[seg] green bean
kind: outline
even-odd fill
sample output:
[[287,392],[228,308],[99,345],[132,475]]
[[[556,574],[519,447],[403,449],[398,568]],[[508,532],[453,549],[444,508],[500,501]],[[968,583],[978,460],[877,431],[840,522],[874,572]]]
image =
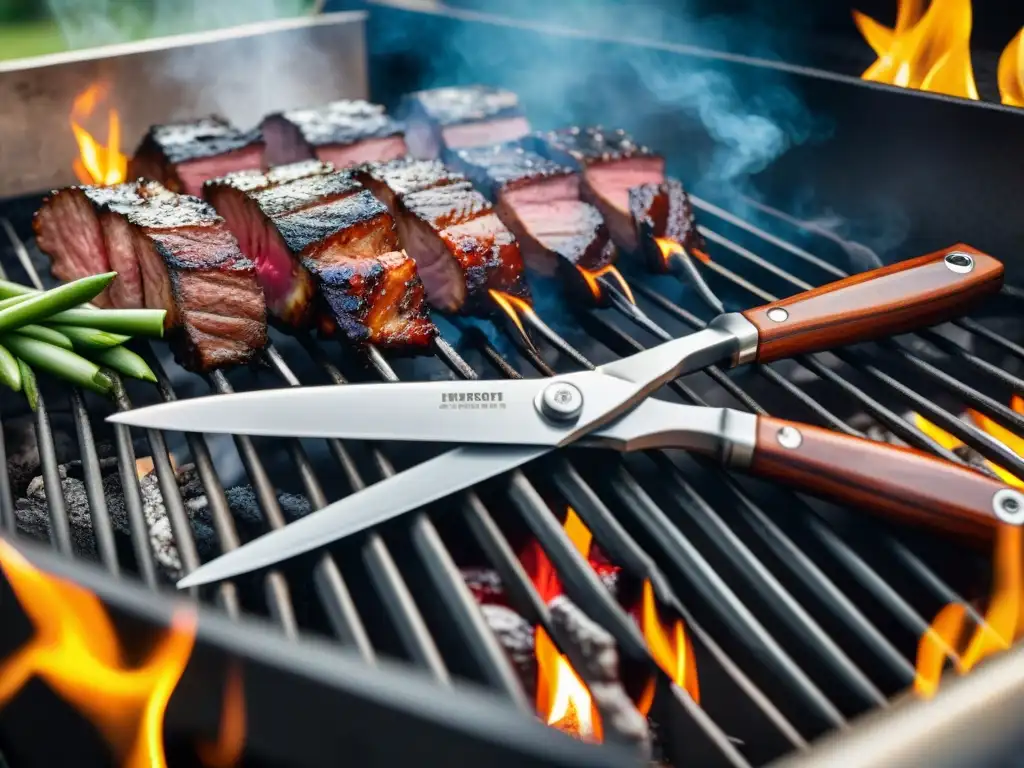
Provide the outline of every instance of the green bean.
[[116,277],[117,272],[113,272],[84,278],[71,282],[37,295],[0,311],[0,332],[10,332],[22,326],[33,323],[72,308],[95,297]]
[[19,366],[18,361],[7,348],[0,346],[0,381],[14,391],[20,391],[22,386],[22,379]]
[[24,361],[19,358],[18,363],[22,385],[22,389],[28,401],[32,411],[36,411],[38,406],[38,388],[36,378],[33,370]]
[[106,349],[126,343],[132,338],[127,335],[111,333],[93,328],[46,323],[47,326],[69,338],[76,348],[87,349]]
[[134,309],[114,309],[90,310],[77,308],[64,311],[47,318],[47,322],[60,325],[73,325],[133,336],[146,336],[159,338],[163,337],[166,310]]
[[156,376],[143,358],[126,347],[118,346],[103,350],[91,350],[84,353],[91,359],[109,368],[131,377],[156,383]]
[[65,379],[78,386],[103,394],[109,394],[113,386],[113,381],[93,362],[71,351],[15,333],[10,333],[0,337],[0,344],[7,346],[12,353],[29,365]]
[[72,340],[66,335],[55,329],[41,325],[35,324],[29,324],[21,327],[17,329],[17,333],[41,341],[69,350],[73,349]]

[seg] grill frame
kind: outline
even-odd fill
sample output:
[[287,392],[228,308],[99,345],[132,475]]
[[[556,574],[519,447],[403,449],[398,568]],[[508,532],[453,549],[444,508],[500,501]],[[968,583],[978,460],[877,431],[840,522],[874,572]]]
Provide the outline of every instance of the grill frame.
[[[617,521],[602,498],[572,466],[557,473],[553,485],[574,504],[605,550],[633,572],[651,578],[663,603],[685,618],[705,650],[724,668],[731,663],[711,635],[694,619],[672,587],[667,572],[701,584],[706,600],[725,598],[723,614],[744,602],[714,571],[712,564],[692,545],[681,539],[669,515],[630,474],[616,478],[615,496],[650,530],[674,536],[679,549],[668,565],[653,561]],[[434,523],[426,513],[412,517],[411,545],[424,564],[435,594],[485,673],[486,683],[523,709],[502,653],[479,614]],[[568,573],[567,592],[583,608],[613,632],[626,658],[648,656],[623,612],[610,604],[607,594],[566,537],[527,472],[512,479],[512,502],[561,572]],[[391,616],[398,616],[408,656],[436,682],[448,687],[452,679],[389,545],[374,533],[358,550]],[[507,584],[517,584],[517,610],[534,623],[551,628],[544,608],[483,500],[474,493],[464,497],[462,516]],[[744,765],[724,733],[704,711],[693,708],[685,698],[661,696],[662,706],[670,707],[663,721],[680,724],[677,732],[693,760],[694,754],[715,758],[715,763]],[[326,554],[320,564],[320,585],[333,607],[334,631],[368,663],[376,660],[371,644],[361,641],[359,614],[345,608],[352,601],[343,578]],[[813,536],[850,567],[874,573],[870,588],[908,623],[921,630],[927,621],[910,606],[900,607],[901,597],[835,532],[814,514],[808,516]],[[772,542],[789,556],[802,552],[780,527],[770,528],[771,518],[745,486],[730,479],[725,484],[748,520],[764,527]],[[149,437],[172,523],[177,533],[189,529],[162,435],[155,433]],[[687,503],[677,505],[696,522],[728,529],[703,490],[690,483],[684,473],[679,492]],[[298,636],[294,607],[283,596],[284,576],[269,576],[267,588],[276,607],[271,615],[287,639]],[[894,539],[883,544],[892,547],[908,569],[917,570],[938,597],[963,600],[907,548]],[[797,750],[806,747],[807,739],[779,723],[785,720],[762,693],[747,696]],[[864,630],[854,606],[842,602],[843,593],[820,580],[810,582],[825,592],[821,598]],[[366,479],[344,445],[330,446],[340,470],[355,488]],[[736,554],[751,583],[771,577],[771,571],[754,552],[739,549]],[[211,509],[221,542],[232,542],[226,500],[211,498]],[[281,355],[271,352],[268,356],[272,373],[286,386],[298,382]],[[200,437],[189,440],[200,473],[217,474]],[[59,489],[55,453],[46,449],[42,471],[48,489]],[[263,514],[283,522],[283,514],[270,486],[263,484]],[[124,468],[134,465],[134,449],[126,429],[118,435],[117,447]],[[146,582],[156,585],[155,565],[145,566],[149,543],[140,536],[135,541]],[[307,496],[318,507],[327,498],[315,477],[304,471]],[[382,380],[397,377],[386,361],[371,351],[368,362]],[[261,475],[257,453],[250,440],[239,438],[240,453],[250,455],[251,475]],[[230,616],[238,614],[237,598],[230,587],[220,588],[219,599]],[[470,370],[442,347],[439,352],[456,374],[466,376]],[[754,684],[734,664],[731,671],[732,685],[750,690]],[[617,342],[628,352],[643,344],[618,328]],[[56,513],[54,527],[59,547],[70,550],[70,539],[61,532],[62,515]],[[338,385],[346,379],[338,368],[320,361],[323,373]],[[820,712],[833,725],[845,728],[847,719],[842,713],[829,714],[827,705]],[[232,386],[224,375],[213,375],[209,383],[214,391],[224,391]],[[676,390],[686,398],[699,403],[702,395],[680,382]],[[825,363],[816,364],[814,371],[835,381],[840,375]],[[815,618],[796,616],[802,632],[814,634]],[[108,566],[117,562],[113,547],[101,544],[101,555]],[[44,437],[48,431],[47,411],[41,408],[36,430]],[[138,481],[129,469],[124,480],[132,496],[138,491]],[[389,472],[387,459],[379,453],[373,457],[380,475]],[[770,647],[776,641],[762,625],[756,639]],[[643,334],[652,331],[651,319],[631,318]],[[166,372],[157,368],[164,396],[172,391]],[[687,312],[675,318],[695,327],[703,321]],[[547,363],[529,355],[526,360],[541,374]],[[812,574],[817,566],[809,558],[795,565]],[[301,446],[291,448],[292,456],[300,466],[305,462]],[[738,384],[733,392],[750,403],[758,403]],[[194,561],[198,554],[178,545],[184,561]],[[496,349],[483,351],[492,364],[502,357]],[[64,572],[77,572],[78,566],[61,561]],[[876,382],[893,378],[879,367]],[[760,625],[755,616],[752,624],[743,616],[747,631]],[[0,498],[0,508],[9,509],[9,496]],[[103,581],[90,572],[84,583]],[[141,500],[136,512],[128,511],[141,520]],[[72,403],[77,417],[85,414]],[[856,386],[846,381],[847,394]],[[515,369],[497,371],[509,376]],[[26,250],[23,266],[31,261]],[[777,582],[770,589],[786,588]],[[998,337],[1007,346],[1014,342]],[[674,463],[667,470],[679,471]],[[241,631],[235,639],[244,642]],[[88,423],[80,418],[80,429]]]

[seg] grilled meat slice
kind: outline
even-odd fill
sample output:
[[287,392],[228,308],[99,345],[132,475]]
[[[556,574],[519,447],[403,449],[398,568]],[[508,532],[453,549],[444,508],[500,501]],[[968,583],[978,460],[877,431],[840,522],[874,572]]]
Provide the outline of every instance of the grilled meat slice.
[[273,216],[282,215],[353,193],[359,188],[347,175],[333,173],[333,166],[317,161],[307,161],[276,168],[266,173],[258,171],[243,171],[208,181],[204,187],[204,195],[226,221],[230,229],[238,239],[241,250],[255,262],[258,276],[271,314],[289,327],[302,328],[311,322],[315,307],[315,282],[296,255],[290,251],[273,221]]
[[506,144],[459,150],[452,155],[452,162],[495,202],[498,215],[518,239],[523,255],[530,267],[545,275],[553,275],[559,266],[576,266],[590,270],[599,269],[613,262],[616,253],[603,220],[596,208],[580,200],[579,176],[570,168],[548,160],[516,144]]
[[637,145],[623,130],[607,131],[601,128],[582,128],[574,127],[533,136],[531,145],[546,158],[581,169],[583,176],[581,191],[582,198],[596,207],[604,218],[615,244],[627,252],[637,251],[638,243],[629,205],[629,189],[646,184],[658,184],[665,180],[664,159],[644,147]]
[[[341,331],[351,342],[367,342],[404,351],[424,351],[436,332],[427,314],[423,288],[412,259],[400,251],[393,221],[387,210],[347,172],[334,171],[331,165],[314,160],[278,167],[267,174],[241,173],[207,183],[206,196],[220,210],[238,237],[244,251],[254,259],[272,313],[290,328],[308,327],[316,318],[322,330]],[[319,304],[313,300],[318,285],[323,301]],[[325,308],[326,316],[315,318]]]
[[143,139],[129,163],[128,178],[144,178],[158,181],[171,191],[198,196],[202,194],[202,185],[206,180],[244,169],[259,169],[263,162],[264,142],[258,130],[241,132],[219,116],[211,116],[188,122],[152,126]]
[[705,240],[698,230],[690,199],[678,180],[669,178],[665,182],[645,184],[629,189],[630,210],[640,247],[644,250],[649,266],[654,271],[666,271],[666,262],[654,238],[666,238],[674,241],[690,252],[706,250]]
[[530,127],[514,93],[481,85],[463,87],[449,87],[417,92],[404,96],[399,110],[407,126],[406,141],[412,155],[419,158],[437,158],[447,150],[480,146],[516,140],[528,135]]
[[168,334],[180,362],[188,368],[200,372],[248,361],[266,342],[265,307],[254,264],[241,253],[237,241],[211,207],[197,198],[175,194],[157,183],[139,181],[107,188],[73,187],[54,192],[35,215],[34,226],[40,249],[52,259],[54,274],[63,279],[77,278],[115,268],[120,275],[100,303],[121,307],[166,309]]
[[289,111],[270,115],[264,118],[261,127],[266,143],[267,162],[271,165],[286,164],[302,160],[317,158],[343,168],[361,163],[385,161],[404,156],[406,147],[401,124],[388,117],[383,107],[360,100],[340,100],[314,108]]
[[529,294],[518,244],[514,236],[499,219],[489,202],[462,176],[445,170],[441,163],[404,160],[377,167],[361,168],[357,173],[391,208],[397,220],[400,238],[408,253],[415,259],[431,305],[444,311],[485,312],[492,306],[486,290],[493,289],[528,298]]

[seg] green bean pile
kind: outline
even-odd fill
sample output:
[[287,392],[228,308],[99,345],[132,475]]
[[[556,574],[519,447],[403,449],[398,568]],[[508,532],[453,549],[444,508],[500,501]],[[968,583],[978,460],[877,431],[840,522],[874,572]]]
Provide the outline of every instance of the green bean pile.
[[99,309],[88,304],[117,277],[116,271],[83,278],[44,292],[12,282],[0,280],[0,382],[15,391],[23,392],[34,410],[37,404],[36,369],[60,377],[77,386],[108,396],[115,386],[110,370],[135,378],[155,382],[157,378],[142,357],[122,346],[134,336],[162,337],[166,311],[141,309]]

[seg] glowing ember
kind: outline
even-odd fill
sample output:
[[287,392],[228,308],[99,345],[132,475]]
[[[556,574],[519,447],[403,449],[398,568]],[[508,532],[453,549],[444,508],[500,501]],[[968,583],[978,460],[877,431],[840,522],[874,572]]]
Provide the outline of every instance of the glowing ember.
[[597,270],[587,270],[578,266],[577,269],[583,277],[595,299],[598,300],[601,298],[601,289],[598,281],[602,277],[607,275],[617,282],[621,290],[630,303],[634,304],[636,303],[629,285],[619,271],[612,265],[608,265]]
[[[993,557],[992,593],[982,620],[968,633],[968,626],[973,624],[964,605],[950,603],[941,610],[919,642],[914,690],[920,695],[928,697],[936,693],[946,660],[951,659],[958,674],[965,674],[986,657],[1007,649],[1024,634],[1024,566],[1022,562],[1022,530],[1020,526],[1001,525],[997,528]],[[980,413],[968,410],[968,417],[980,428],[1024,457],[1024,440]],[[959,446],[961,441],[915,414],[915,423],[924,431],[950,450]],[[1024,482],[1004,469],[986,461],[987,465],[1007,484],[1024,488]],[[1015,396],[1011,404],[1018,413],[1024,413],[1024,401]]]
[[1000,58],[998,68],[998,80],[1002,103],[1011,106],[1024,107],[1024,28],[1022,28],[1004,50]]
[[711,262],[709,255],[697,249],[686,250],[681,244],[674,240],[666,238],[654,238],[661,253],[666,268],[669,267],[672,257],[675,255],[687,254],[706,264]]
[[[670,625],[666,625],[659,616],[658,609],[653,587],[649,581],[645,580],[643,586],[640,622],[643,633],[651,653],[659,667],[672,679],[674,683],[687,692],[695,702],[699,704],[700,698],[696,664],[692,644],[687,636],[683,622],[677,619]],[[653,702],[656,688],[655,681],[651,680],[638,703],[638,708],[643,715],[648,715]]]
[[123,182],[127,174],[127,156],[120,152],[120,118],[116,109],[108,109],[107,144],[100,144],[80,123],[92,115],[97,105],[105,96],[105,89],[99,85],[93,85],[75,97],[70,116],[70,125],[79,147],[80,157],[74,161],[73,168],[77,179],[83,184],[110,186]]
[[926,0],[899,0],[896,25],[892,30],[856,10],[853,15],[857,27],[879,58],[861,76],[865,80],[978,100],[979,96],[974,77],[970,51],[970,39],[973,19],[971,0],[932,0],[925,10]]
[[38,677],[93,724],[113,749],[119,764],[131,768],[167,768],[163,747],[163,721],[167,704],[189,660],[195,638],[196,620],[194,612],[182,609],[174,614],[169,632],[160,639],[144,661],[131,667],[125,660],[114,625],[97,597],[83,588],[39,571],[8,544],[0,539],[0,568],[35,629],[34,637],[0,664],[0,709],[13,699],[32,678]]

